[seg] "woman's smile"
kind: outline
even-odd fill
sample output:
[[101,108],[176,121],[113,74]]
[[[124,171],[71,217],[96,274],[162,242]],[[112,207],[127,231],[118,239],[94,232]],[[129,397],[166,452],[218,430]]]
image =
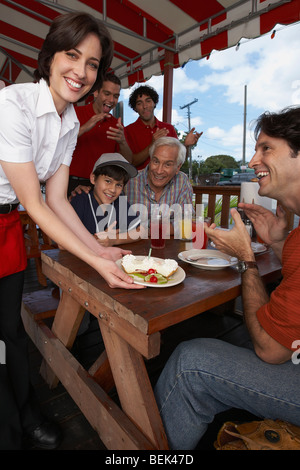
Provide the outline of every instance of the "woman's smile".
[[87,94],[93,85],[96,79],[102,53],[102,49],[99,39],[96,35],[91,33],[86,36],[75,48],[68,51],[57,52],[53,58],[50,69],[50,90],[58,113],[61,114],[69,103],[77,102],[80,98]]

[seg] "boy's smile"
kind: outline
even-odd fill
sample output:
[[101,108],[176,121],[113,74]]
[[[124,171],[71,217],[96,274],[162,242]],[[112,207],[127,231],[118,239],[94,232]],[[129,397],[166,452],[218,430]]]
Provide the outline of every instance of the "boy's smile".
[[91,176],[91,181],[94,186],[94,196],[99,204],[112,204],[120,195],[124,187],[123,181],[118,181],[108,176],[104,175],[100,175],[96,178],[93,173]]

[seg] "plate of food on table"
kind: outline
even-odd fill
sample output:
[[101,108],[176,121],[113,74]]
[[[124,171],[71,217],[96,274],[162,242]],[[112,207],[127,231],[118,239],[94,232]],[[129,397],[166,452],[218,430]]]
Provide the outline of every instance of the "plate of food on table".
[[186,277],[185,271],[179,266],[176,260],[170,259],[164,259],[155,257],[129,254],[124,256],[122,259],[116,261],[118,267],[124,270],[129,276],[133,278],[134,283],[150,287],[171,287],[181,283]]

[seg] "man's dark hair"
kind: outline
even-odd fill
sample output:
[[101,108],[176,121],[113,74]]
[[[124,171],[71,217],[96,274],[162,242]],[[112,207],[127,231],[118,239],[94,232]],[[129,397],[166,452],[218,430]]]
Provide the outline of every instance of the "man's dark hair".
[[120,79],[113,73],[109,72],[105,74],[103,78],[103,82],[108,81],[109,81],[120,86],[121,88],[121,83]]
[[136,104],[137,99],[143,95],[149,96],[153,101],[156,106],[159,100],[159,96],[155,89],[149,86],[145,85],[141,85],[133,90],[133,91],[129,97],[129,106],[134,110],[135,110]]
[[[96,81],[88,94],[92,93],[100,88],[105,74],[110,66],[113,56],[113,42],[110,34],[104,23],[88,14],[84,13],[68,13],[55,18],[51,25],[38,56],[38,67],[34,73],[35,78],[38,82],[42,77],[49,85],[50,67],[55,53],[72,49],[78,45],[88,34],[93,33],[99,38],[102,50],[102,55],[99,66]],[[80,99],[83,100],[87,97],[85,96]]]
[[130,178],[127,172],[123,168],[116,165],[108,165],[97,167],[94,172],[95,178],[96,180],[99,175],[102,175],[110,177],[119,182],[122,182],[125,186]]
[[300,150],[300,107],[288,107],[277,113],[265,112],[257,119],[254,131],[255,138],[257,141],[260,131],[271,137],[285,139],[292,151],[292,156],[295,158]]

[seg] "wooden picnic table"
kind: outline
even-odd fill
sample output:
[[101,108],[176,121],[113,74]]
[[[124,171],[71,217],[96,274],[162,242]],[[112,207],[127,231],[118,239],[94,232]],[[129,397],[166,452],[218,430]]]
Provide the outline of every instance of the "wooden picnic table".
[[[49,386],[54,387],[60,380],[96,431],[107,449],[168,449],[168,444],[145,365],[144,358],[148,359],[158,356],[160,352],[160,331],[236,298],[241,294],[241,277],[233,267],[213,271],[200,269],[178,259],[178,253],[188,248],[183,241],[167,240],[165,249],[152,250],[152,256],[176,259],[187,275],[184,281],[176,286],[161,288],[148,288],[140,290],[111,289],[95,270],[67,251],[51,250],[42,253],[43,273],[62,289],[62,295],[50,330],[42,320],[35,321],[33,315],[25,305],[22,314],[26,329],[44,357],[42,373]],[[105,347],[105,351],[87,372],[70,353],[85,310],[97,317]],[[266,283],[275,281],[281,274],[281,266],[273,252],[270,250],[257,256],[260,273]],[[132,250],[134,255],[149,255],[150,240],[142,240],[122,247]],[[112,387],[116,386],[120,407],[107,394]]]

